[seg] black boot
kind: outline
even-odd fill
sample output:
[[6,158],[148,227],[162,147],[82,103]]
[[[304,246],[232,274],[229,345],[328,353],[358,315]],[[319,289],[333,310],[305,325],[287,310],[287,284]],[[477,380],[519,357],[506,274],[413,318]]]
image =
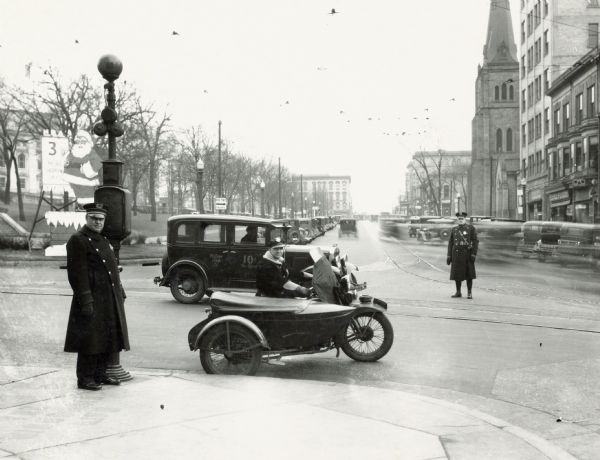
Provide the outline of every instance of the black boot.
[[454,298],[458,298],[462,297],[462,295],[460,291],[458,291],[450,297]]
[[471,290],[468,291],[468,295],[467,297],[468,299],[472,299],[472,294]]

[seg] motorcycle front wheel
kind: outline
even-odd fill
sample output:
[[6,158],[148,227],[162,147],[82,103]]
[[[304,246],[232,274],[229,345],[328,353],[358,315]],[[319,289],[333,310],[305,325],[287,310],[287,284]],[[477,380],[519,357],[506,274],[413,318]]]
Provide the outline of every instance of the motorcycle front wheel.
[[343,342],[341,346],[343,352],[349,357],[357,361],[368,362],[373,362],[378,360],[387,354],[392,345],[394,336],[392,326],[389,320],[383,313],[377,312],[364,312],[352,317],[353,318],[346,327]]
[[200,345],[200,359],[202,366],[206,373],[211,374],[240,375],[254,375],[257,371],[261,362],[262,354],[261,344],[256,336],[245,327],[235,324],[226,323],[209,330],[203,338]]

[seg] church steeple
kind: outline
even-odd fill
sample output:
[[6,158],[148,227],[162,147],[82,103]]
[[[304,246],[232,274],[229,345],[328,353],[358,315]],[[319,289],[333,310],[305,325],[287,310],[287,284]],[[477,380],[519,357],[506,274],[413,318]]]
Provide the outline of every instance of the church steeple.
[[514,39],[509,0],[490,0],[490,10],[486,43],[483,50],[484,58],[483,64],[495,64],[511,62],[518,62],[516,45]]

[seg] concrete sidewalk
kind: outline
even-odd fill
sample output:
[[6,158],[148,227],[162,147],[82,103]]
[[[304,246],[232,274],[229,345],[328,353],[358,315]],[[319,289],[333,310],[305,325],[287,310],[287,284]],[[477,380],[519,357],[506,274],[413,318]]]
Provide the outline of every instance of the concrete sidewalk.
[[533,432],[466,406],[399,390],[342,384],[254,377],[212,376],[201,373],[183,373],[128,369],[135,378],[117,387],[105,387],[98,393],[76,389],[74,370],[0,366],[0,458],[39,459],[155,459],[218,458],[363,459],[570,459],[574,458],[559,446]]

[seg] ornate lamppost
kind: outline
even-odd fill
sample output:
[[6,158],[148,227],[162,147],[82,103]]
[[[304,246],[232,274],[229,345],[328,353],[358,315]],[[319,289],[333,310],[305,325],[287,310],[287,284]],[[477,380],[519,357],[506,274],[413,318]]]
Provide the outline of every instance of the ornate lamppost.
[[202,185],[203,187],[202,180],[203,178],[204,164],[201,158],[199,158],[196,164],[197,179],[197,204],[196,208],[199,213],[204,213],[203,200],[203,190]]
[[461,197],[460,192],[457,192],[456,196],[457,206],[457,212],[460,213],[460,203]]
[[[93,125],[93,133],[100,137],[108,135],[108,160],[103,160],[102,177],[102,185],[98,186],[94,194],[94,200],[105,205],[108,211],[103,232],[112,244],[117,261],[119,261],[120,242],[131,233],[131,193],[123,187],[123,162],[116,159],[116,138],[124,134],[123,128],[117,121],[118,115],[116,111],[116,97],[114,87],[114,81],[118,79],[123,69],[122,62],[115,55],[104,55],[98,60],[97,69],[107,82],[104,86],[105,92],[106,106],[101,113],[101,119]],[[106,374],[121,381],[133,379],[131,375],[120,366],[120,352],[110,354]]]
[[264,206],[264,198],[265,186],[266,188],[265,182],[261,180],[260,186],[261,192],[261,216],[264,217],[265,217]]

